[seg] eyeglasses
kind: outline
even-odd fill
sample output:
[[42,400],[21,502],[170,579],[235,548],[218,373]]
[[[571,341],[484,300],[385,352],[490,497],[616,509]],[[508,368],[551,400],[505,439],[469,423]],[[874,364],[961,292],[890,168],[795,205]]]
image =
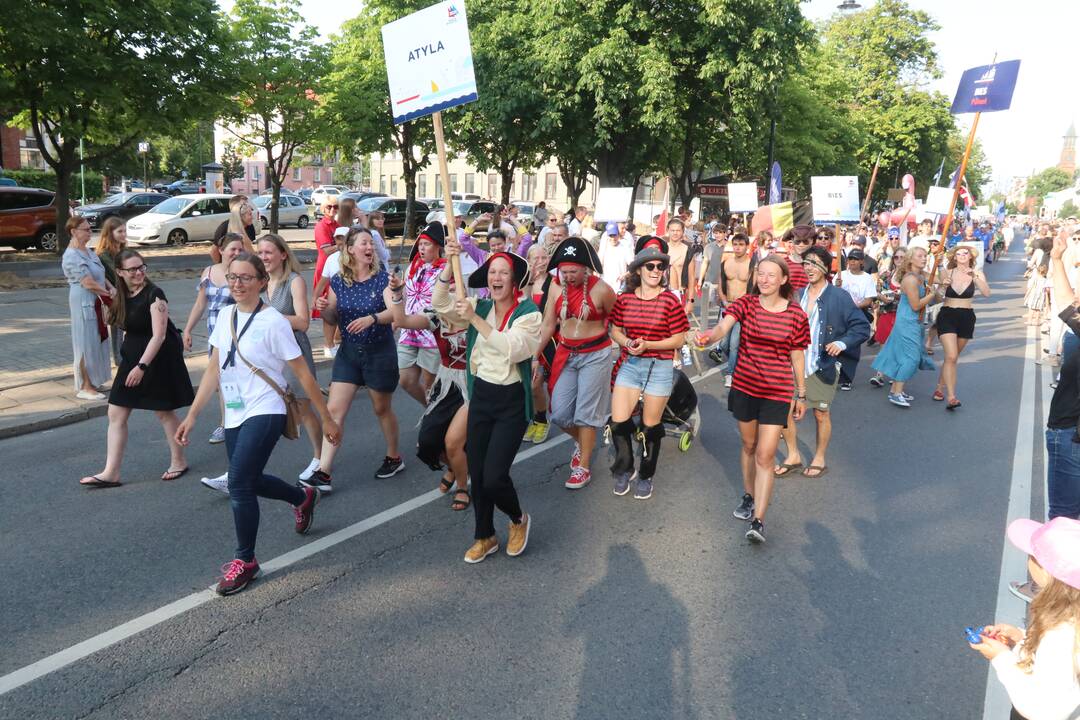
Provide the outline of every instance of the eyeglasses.
[[329,205],[327,206],[331,209],[338,209],[340,205],[336,204],[331,204],[333,205]]
[[259,279],[259,277],[254,275],[229,273],[225,276],[227,281],[232,283],[249,284]]
[[661,262],[650,262],[642,264],[646,270],[651,272],[662,271],[666,270],[667,266]]
[[145,274],[148,268],[146,264],[142,264],[142,265],[134,267],[128,268],[119,268],[123,272],[133,274],[141,273]]

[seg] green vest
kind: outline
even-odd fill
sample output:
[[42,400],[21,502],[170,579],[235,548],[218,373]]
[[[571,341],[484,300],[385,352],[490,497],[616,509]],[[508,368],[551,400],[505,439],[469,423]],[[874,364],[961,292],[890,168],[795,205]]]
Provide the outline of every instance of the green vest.
[[[525,395],[525,416],[527,421],[531,421],[533,417],[533,401],[531,388],[532,366],[532,357],[517,363],[520,376],[520,383]],[[478,334],[476,328],[470,323],[467,332],[466,365],[466,384],[470,402],[473,392],[474,376],[471,370],[471,356]],[[506,326],[511,327],[517,318],[532,312],[539,312],[538,308],[530,298],[523,298],[512,312]],[[493,301],[489,297],[477,300],[476,313],[479,317],[486,319],[493,305]]]

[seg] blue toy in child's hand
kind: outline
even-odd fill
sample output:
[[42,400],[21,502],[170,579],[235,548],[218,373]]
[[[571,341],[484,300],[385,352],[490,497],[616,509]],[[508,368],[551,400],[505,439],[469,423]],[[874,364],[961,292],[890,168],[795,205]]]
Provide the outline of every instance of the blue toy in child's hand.
[[984,641],[981,636],[984,626],[982,626],[975,628],[969,626],[964,628],[964,633],[968,642],[972,644],[980,644]]

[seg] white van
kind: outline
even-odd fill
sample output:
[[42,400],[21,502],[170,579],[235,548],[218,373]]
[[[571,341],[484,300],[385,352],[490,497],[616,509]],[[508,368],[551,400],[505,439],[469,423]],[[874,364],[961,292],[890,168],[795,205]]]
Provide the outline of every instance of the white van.
[[212,240],[219,225],[229,219],[229,199],[233,196],[226,194],[183,194],[165,200],[146,213],[134,217],[127,222],[127,241],[132,244],[143,245],[181,245],[191,242]]

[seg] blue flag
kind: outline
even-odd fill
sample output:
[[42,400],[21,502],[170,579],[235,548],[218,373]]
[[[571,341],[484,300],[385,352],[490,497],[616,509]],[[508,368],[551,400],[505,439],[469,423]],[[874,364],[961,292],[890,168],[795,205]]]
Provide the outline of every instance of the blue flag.
[[1020,60],[1012,60],[991,65],[975,67],[965,71],[960,81],[950,112],[956,114],[1009,110],[1018,75]]
[[779,162],[774,162],[770,171],[770,176],[768,194],[768,200],[767,204],[771,205],[781,202],[781,194],[782,184],[781,167]]
[[945,161],[944,157],[935,176],[933,182],[933,186],[938,186],[942,175]]

